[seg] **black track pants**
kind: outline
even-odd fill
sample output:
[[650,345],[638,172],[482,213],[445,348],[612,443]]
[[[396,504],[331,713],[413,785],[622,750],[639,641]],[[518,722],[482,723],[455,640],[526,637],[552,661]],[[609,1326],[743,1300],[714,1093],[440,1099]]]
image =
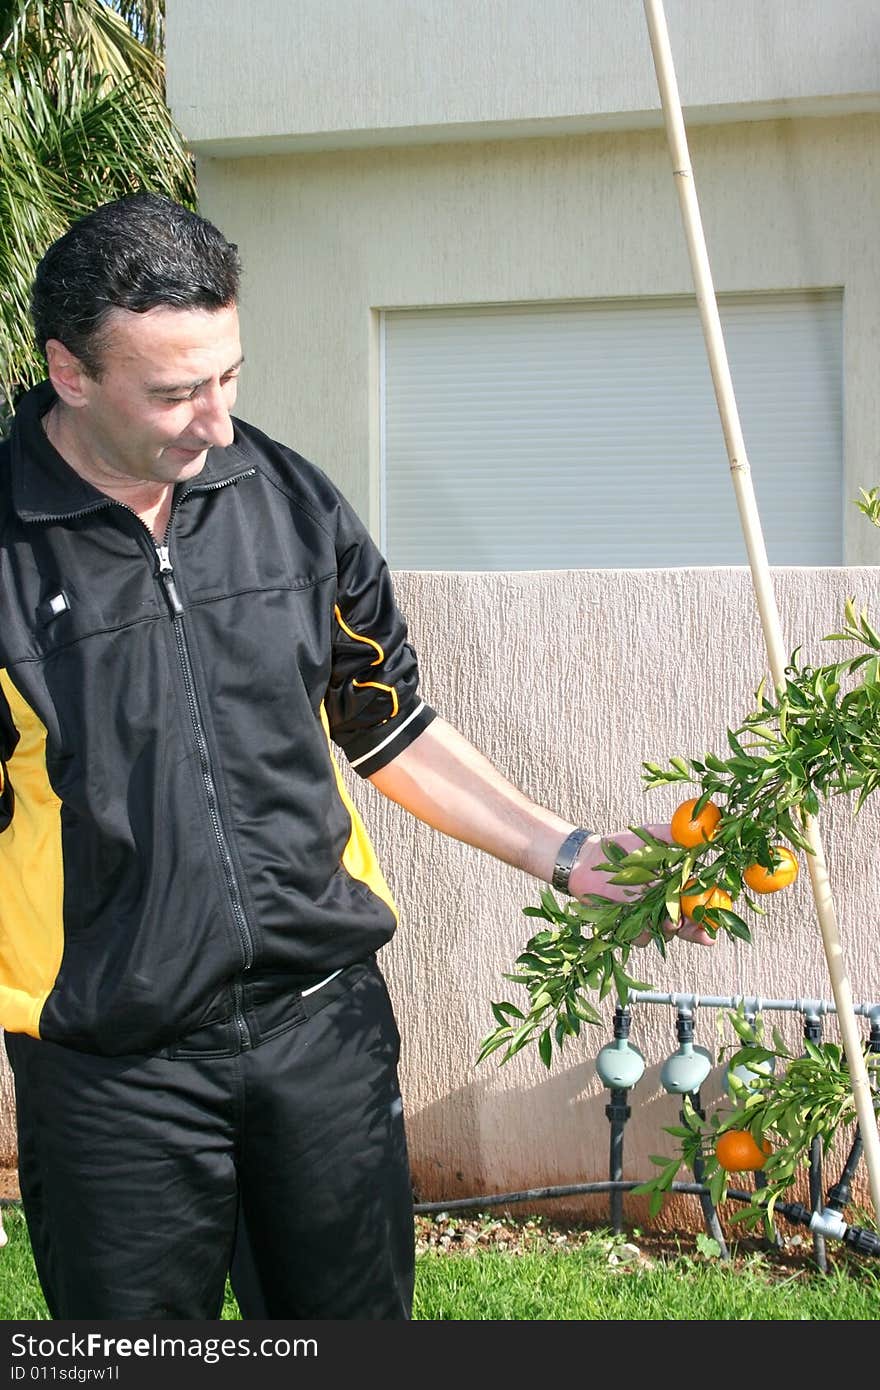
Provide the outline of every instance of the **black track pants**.
[[248,1016],[257,1045],[240,1050],[228,1019],[212,1024],[162,1054],[107,1059],[20,1035],[5,1036],[15,1080],[21,1192],[38,1273],[52,1318],[215,1319],[219,1314],[228,1270],[244,1318],[299,1319],[404,1319],[410,1317],[414,1266],[412,1200],[397,1071],[399,1036],[383,979],[375,962],[351,966],[309,998],[252,1000]]

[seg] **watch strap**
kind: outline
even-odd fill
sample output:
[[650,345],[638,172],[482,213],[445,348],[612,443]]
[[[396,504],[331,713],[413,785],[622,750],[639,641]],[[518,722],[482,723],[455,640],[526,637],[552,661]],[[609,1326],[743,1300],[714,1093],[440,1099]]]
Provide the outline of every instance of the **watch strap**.
[[566,838],[562,844],[556,857],[551,883],[552,887],[560,892],[569,893],[569,878],[583,843],[595,832],[582,827],[573,830]]

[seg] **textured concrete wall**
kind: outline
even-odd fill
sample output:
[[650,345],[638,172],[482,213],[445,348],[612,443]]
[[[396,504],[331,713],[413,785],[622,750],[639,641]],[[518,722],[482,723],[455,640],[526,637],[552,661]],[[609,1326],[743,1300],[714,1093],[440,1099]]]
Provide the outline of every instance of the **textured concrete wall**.
[[[514,303],[694,293],[667,149],[661,131],[224,161],[198,161],[202,208],[241,246],[245,267],[242,318],[246,364],[241,381],[240,412],[327,469],[378,535],[380,458],[379,309],[415,306]],[[880,240],[880,116],[707,127],[694,131],[690,144],[717,293],[842,286],[844,303],[844,497],[875,482],[880,431]],[[880,535],[847,508],[844,560],[855,565],[880,562]]]
[[[725,731],[746,713],[767,663],[748,570],[690,570],[398,575],[398,592],[421,656],[425,695],[526,792],[577,821],[608,832],[634,822],[666,819],[682,796],[675,788],[644,792],[640,762],[726,749]],[[538,924],[520,911],[537,900],[540,884],[415,822],[360,782],[354,789],[399,899],[402,925],[382,957],[402,1024],[404,1085],[416,1190],[424,1201],[599,1180],[608,1174],[609,1127],[593,1060],[611,1028],[588,1030],[546,1072],[533,1049],[500,1068],[493,1058],[475,1067],[480,1040],[494,1026],[489,1001],[507,998],[522,1005],[526,993],[501,978]],[[788,892],[768,900],[767,919],[755,919],[753,945],[721,940],[710,950],[680,944],[664,962],[654,947],[638,954],[637,971],[660,992],[833,999],[806,870]],[[869,802],[856,820],[849,803],[841,799],[824,809],[820,821],[854,1000],[880,1002],[880,804]],[[786,644],[816,663],[840,659],[845,648],[817,640],[838,627],[845,595],[880,613],[880,569],[773,571]],[[645,1004],[634,1009],[632,1038],[646,1055],[649,1068],[632,1095],[633,1114],[625,1136],[625,1177],[647,1177],[650,1152],[675,1152],[660,1127],[676,1122],[678,1102],[659,1086],[659,1067],[675,1046],[675,1010]],[[695,1039],[711,1049],[716,1046],[717,1010],[698,1010]],[[678,1199],[661,1218],[700,1226],[695,1200]],[[801,1019],[778,1013],[771,1018],[799,1050]],[[715,1069],[702,1094],[710,1105],[721,1094],[721,1070]],[[608,1198],[567,1203],[572,1210],[606,1213]],[[825,1035],[838,1037],[833,1017]]]
[[[407,0],[248,0],[168,0],[168,91],[172,110],[200,153],[249,153],[399,141],[477,138],[659,122],[659,100],[642,4],[601,0],[454,0],[414,4]],[[755,119],[773,109],[791,112],[874,108],[880,95],[880,22],[875,1],[767,0],[667,0],[666,11],[683,101],[695,119]]]
[[[527,793],[574,820],[607,832],[638,822],[667,819],[682,794],[673,788],[644,793],[640,763],[725,749],[725,732],[749,710],[766,661],[748,570],[734,569],[469,573],[400,573],[396,588],[421,660],[424,695]],[[480,1040],[493,1026],[489,1001],[526,995],[502,979],[537,924],[521,908],[536,901],[541,884],[419,824],[344,768],[347,781],[374,837],[401,912],[400,930],[381,956],[403,1032],[402,1073],[415,1186],[420,1200],[441,1200],[606,1178],[610,1132],[593,1060],[611,1028],[588,1029],[547,1072],[532,1049],[501,1069],[493,1059],[475,1067]],[[789,891],[768,901],[768,918],[756,920],[752,947],[724,939],[710,950],[673,946],[665,963],[654,948],[638,954],[639,971],[658,991],[832,999],[806,871]],[[854,821],[848,801],[831,803],[820,819],[852,991],[856,1002],[880,1002],[880,805],[875,798]],[[774,579],[787,649],[802,643],[805,658],[816,663],[843,658],[846,648],[820,644],[821,635],[837,629],[846,595],[880,617],[880,569],[776,569]],[[649,1152],[673,1152],[660,1127],[676,1121],[678,1103],[659,1087],[659,1068],[675,1045],[673,1009],[644,1005],[634,1011],[632,1038],[646,1055],[649,1068],[632,1095],[633,1115],[625,1135],[625,1177],[646,1177]],[[662,1220],[700,1226],[695,1202],[686,1198],[671,1207]],[[716,1012],[697,1010],[697,1042],[715,1047]],[[7,1100],[0,1155],[13,1149],[6,1064],[0,1070],[0,1093]],[[569,1202],[567,1208],[599,1216],[608,1210],[605,1197]],[[781,1029],[797,1046],[801,1020],[777,1014]],[[721,1093],[717,1068],[702,1093],[709,1104]]]

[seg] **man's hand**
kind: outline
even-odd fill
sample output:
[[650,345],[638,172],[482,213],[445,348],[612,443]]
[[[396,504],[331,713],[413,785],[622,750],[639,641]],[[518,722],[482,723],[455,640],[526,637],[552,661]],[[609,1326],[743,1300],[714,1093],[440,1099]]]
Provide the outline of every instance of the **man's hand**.
[[[612,840],[628,853],[644,846],[644,842],[632,831],[627,830],[604,836],[593,835],[585,843],[569,876],[569,889],[571,896],[583,901],[592,893],[617,902],[626,902],[638,895],[639,890],[611,883],[611,874],[595,866],[607,861],[607,855],[603,847],[603,841]],[[675,936],[698,945],[711,946],[715,941],[701,925],[682,915],[677,926],[668,917],[661,926],[667,939]],[[669,825],[663,823],[644,826],[649,833],[669,844],[673,843]],[[650,931],[645,931],[632,942],[637,946],[646,946],[652,940]]]

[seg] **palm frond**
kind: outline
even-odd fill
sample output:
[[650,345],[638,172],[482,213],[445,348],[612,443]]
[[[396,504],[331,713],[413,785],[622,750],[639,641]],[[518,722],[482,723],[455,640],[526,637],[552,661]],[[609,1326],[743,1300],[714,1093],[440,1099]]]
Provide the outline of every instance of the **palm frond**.
[[51,84],[54,64],[65,54],[75,53],[82,71],[91,75],[102,74],[106,81],[119,81],[132,74],[164,94],[164,62],[161,50],[141,42],[138,36],[139,31],[149,32],[155,39],[157,19],[161,18],[161,34],[164,38],[164,4],[126,0],[115,6],[96,0],[0,0],[0,52],[18,62],[29,53],[39,55],[46,80]]
[[163,57],[165,49],[165,0],[113,0],[114,7],[140,42],[158,56]]
[[35,267],[44,250],[79,216],[106,201],[140,189],[149,189],[195,207],[194,166],[158,88],[135,70],[118,77],[90,66],[95,49],[76,45],[48,50],[51,73],[46,77],[47,51],[21,45],[0,57],[0,381],[0,389],[9,401],[46,372],[32,339],[28,303]]

